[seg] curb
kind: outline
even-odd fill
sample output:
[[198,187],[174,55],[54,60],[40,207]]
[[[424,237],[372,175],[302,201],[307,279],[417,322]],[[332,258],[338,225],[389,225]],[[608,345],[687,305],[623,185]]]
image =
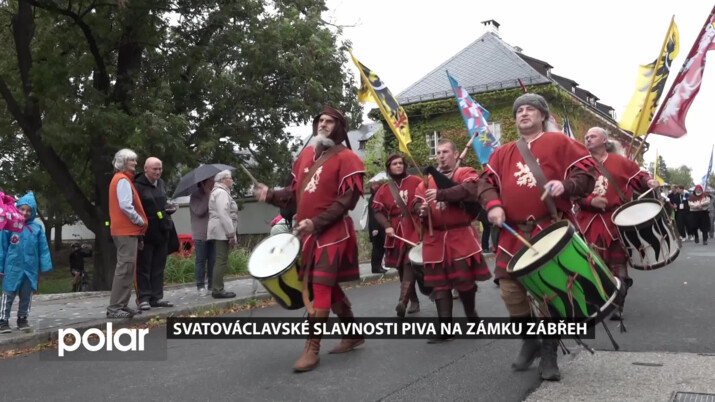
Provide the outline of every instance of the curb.
[[[231,299],[210,302],[210,303],[179,308],[150,310],[129,319],[114,320],[110,319],[97,319],[66,326],[82,331],[94,328],[105,330],[107,323],[112,322],[112,328],[117,329],[131,327],[148,322],[153,318],[164,318],[189,315],[206,308],[215,308],[222,309],[245,303],[250,300],[262,301],[273,299],[269,293],[260,293],[255,295],[241,296]],[[5,339],[0,338],[0,353],[15,349],[19,349],[36,346],[43,343],[48,343],[58,339],[59,328],[48,328],[14,337]],[[344,286],[353,286],[380,279],[398,277],[397,270],[391,269],[385,274],[371,274],[362,276],[359,280],[341,283]],[[85,292],[73,294],[72,298],[102,296],[97,294],[103,292]],[[69,297],[57,297],[44,300],[55,300]]]

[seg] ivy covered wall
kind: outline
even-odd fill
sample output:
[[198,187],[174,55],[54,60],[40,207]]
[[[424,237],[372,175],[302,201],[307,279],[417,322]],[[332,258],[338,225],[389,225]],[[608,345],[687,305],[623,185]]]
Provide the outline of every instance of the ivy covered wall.
[[[469,139],[466,128],[455,98],[403,105],[408,117],[412,141],[408,146],[417,163],[423,165],[435,163],[429,159],[429,148],[425,137],[437,131],[442,138],[454,140],[460,151],[465,147]],[[540,94],[547,100],[552,114],[563,124],[564,117],[568,116],[577,141],[582,141],[587,130],[594,126],[604,127],[612,133],[611,139],[619,141],[624,149],[628,148],[631,139],[618,130],[617,126],[587,109],[567,92],[554,85],[533,86],[528,88],[529,92]],[[507,90],[475,94],[471,97],[491,113],[490,122],[498,122],[501,126],[501,144],[519,139],[512,109],[514,100],[524,93],[521,88]],[[386,154],[397,151],[397,142],[389,127],[384,120],[378,109],[374,109],[368,114],[373,120],[382,122],[385,131],[384,145]],[[469,149],[462,165],[471,166],[481,170],[481,166],[478,161],[473,150]]]

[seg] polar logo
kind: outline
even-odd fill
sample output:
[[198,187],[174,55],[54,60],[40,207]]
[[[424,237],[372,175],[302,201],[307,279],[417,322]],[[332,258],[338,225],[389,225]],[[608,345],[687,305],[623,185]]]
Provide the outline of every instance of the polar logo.
[[[58,356],[63,358],[66,352],[74,352],[81,346],[88,351],[93,352],[102,350],[111,351],[115,348],[119,351],[123,352],[132,351],[144,351],[145,337],[148,333],[150,329],[133,329],[123,328],[118,330],[112,334],[112,323],[107,323],[106,336],[100,329],[94,328],[88,329],[81,336],[78,330],[71,328],[58,330]],[[72,335],[75,339],[70,345],[65,342],[66,335]],[[91,336],[95,335],[99,340],[95,345],[89,342]],[[129,336],[129,342],[124,344],[120,341],[123,335]]]

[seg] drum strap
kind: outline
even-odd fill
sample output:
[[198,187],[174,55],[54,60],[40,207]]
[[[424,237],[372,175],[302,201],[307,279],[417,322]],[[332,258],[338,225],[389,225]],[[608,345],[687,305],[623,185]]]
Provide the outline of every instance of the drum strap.
[[[547,182],[547,180],[542,170],[530,150],[526,141],[522,138],[515,142],[522,157],[529,168],[535,179],[539,188],[544,189]],[[549,213],[554,221],[558,221],[559,219],[555,203],[552,197],[548,196],[545,201]]]
[[407,217],[413,222],[413,227],[420,231],[421,231],[421,225],[417,225],[417,224],[412,215],[405,204],[402,198],[399,194],[399,191],[396,184],[394,180],[390,179],[388,182],[388,186],[395,202],[402,212],[402,217]]
[[612,187],[614,188],[622,203],[626,203],[627,201],[626,197],[618,185],[613,177],[607,170],[601,162],[595,158],[593,158],[598,164],[601,172],[606,178],[609,182]]
[[324,164],[333,156],[348,148],[342,145],[335,145],[323,153],[318,159],[310,168],[306,174],[303,181],[300,185],[296,194],[296,205],[299,205],[301,197],[307,186],[310,181],[317,170]]

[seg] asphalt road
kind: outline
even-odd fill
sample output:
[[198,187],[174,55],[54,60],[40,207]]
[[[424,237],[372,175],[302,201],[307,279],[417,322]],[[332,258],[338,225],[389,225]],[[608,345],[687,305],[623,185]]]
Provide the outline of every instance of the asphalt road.
[[[23,357],[0,360],[0,378],[3,384],[2,400],[118,400],[317,400],[374,401],[426,400],[521,401],[541,384],[536,368],[520,373],[511,372],[510,364],[519,346],[519,340],[458,340],[438,345],[429,345],[423,340],[370,340],[357,351],[344,355],[328,355],[327,351],[339,340],[323,340],[320,367],[312,372],[294,375],[290,367],[303,350],[304,340],[165,340],[165,327],[149,332],[146,351],[166,348],[166,360],[130,361],[106,361],[102,352],[86,353],[86,361],[48,361],[57,350],[49,350]],[[622,351],[715,353],[713,294],[715,287],[715,243],[708,246],[686,243],[678,259],[668,267],[649,272],[631,271],[635,282],[626,304],[626,333],[620,333],[613,322],[607,322]],[[358,316],[392,316],[398,291],[397,281],[381,285],[352,289],[347,292]],[[507,313],[492,282],[481,283],[476,299],[480,316],[499,316]],[[274,316],[301,315],[273,306],[236,315]],[[600,326],[596,338],[586,343],[598,350],[614,350]],[[560,356],[560,363],[563,367],[576,353],[588,353],[568,340],[572,355]],[[421,294],[422,316],[436,316],[433,305]],[[463,315],[461,304],[455,302],[455,315]]]

